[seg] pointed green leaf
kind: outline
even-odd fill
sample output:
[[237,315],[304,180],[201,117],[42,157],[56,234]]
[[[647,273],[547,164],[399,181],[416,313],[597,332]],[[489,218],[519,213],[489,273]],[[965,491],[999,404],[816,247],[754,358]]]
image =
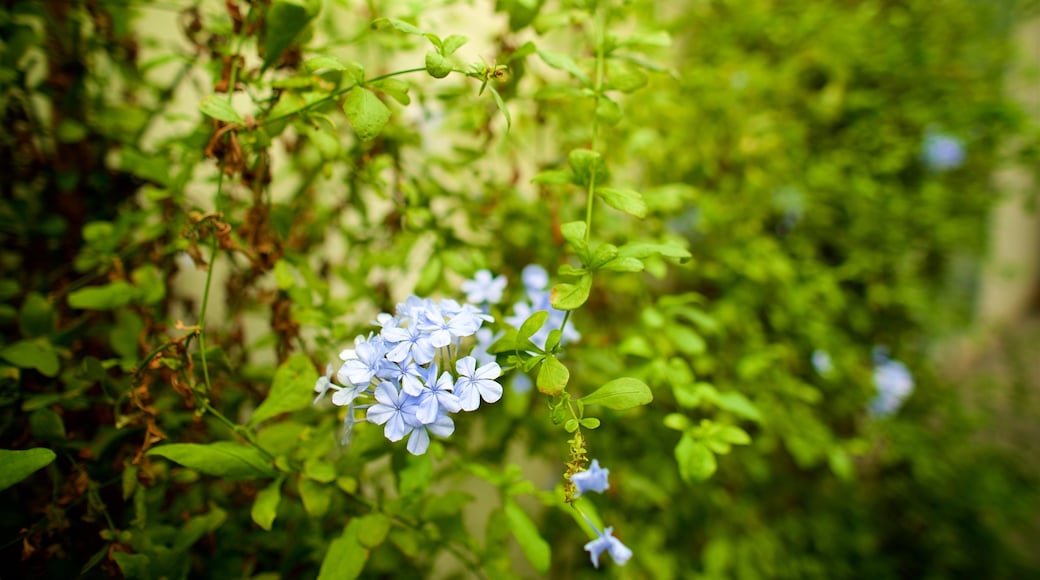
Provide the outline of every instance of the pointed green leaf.
[[658,244],[633,242],[620,247],[620,256],[633,257],[641,259],[653,256],[660,256],[682,260],[691,258],[692,256],[689,251],[676,243]]
[[415,26],[402,20],[394,18],[379,18],[372,22],[372,27],[377,30],[393,29],[408,34],[419,35],[423,35],[423,32]]
[[34,448],[25,450],[0,450],[0,463],[3,467],[0,471],[0,492],[27,478],[35,472],[53,462],[56,457],[55,453],[49,449],[43,448]]
[[468,42],[468,38],[461,35],[453,34],[444,39],[442,49],[445,56],[450,55],[457,51],[462,46]]
[[390,530],[391,522],[389,517],[381,513],[376,512],[367,514],[358,519],[357,529],[358,539],[361,545],[369,549],[375,548],[384,542]]
[[277,513],[277,509],[281,498],[281,486],[284,478],[280,477],[258,493],[257,492],[251,511],[251,516],[254,522],[266,531],[270,531]]
[[588,253],[588,245],[585,238],[587,227],[584,221],[572,221],[561,225],[560,230],[562,235],[575,250],[580,257],[585,257]]
[[66,299],[70,307],[79,309],[98,310],[110,310],[124,306],[132,302],[137,296],[138,292],[135,287],[124,281],[120,280],[105,285],[87,287],[71,292]]
[[613,208],[639,218],[645,218],[647,214],[647,206],[641,194],[633,190],[609,187],[596,187],[596,193],[600,195],[607,204]]
[[339,71],[347,70],[349,65],[334,57],[322,55],[310,58],[305,61],[305,65],[306,69],[313,72],[324,69]]
[[228,101],[226,97],[222,97],[217,95],[209,95],[202,100],[199,106],[202,113],[212,118],[229,123],[243,123],[244,119],[232,106]]
[[546,356],[539,369],[536,381],[537,386],[540,392],[549,395],[554,395],[558,394],[564,390],[569,380],[570,373],[566,366],[561,363],[554,354]]
[[330,485],[320,483],[306,478],[301,475],[298,481],[299,492],[304,508],[308,515],[315,517],[323,517],[328,511],[331,503],[334,487]]
[[561,283],[554,286],[551,291],[550,296],[551,303],[554,308],[561,310],[574,310],[578,308],[586,302],[591,291],[592,277],[590,274],[585,274],[579,278],[577,282],[573,284],[567,283]]
[[255,411],[249,421],[249,425],[255,425],[279,414],[298,410],[306,407],[312,402],[313,394],[313,388],[318,378],[318,374],[307,356],[302,354],[296,354],[291,357],[280,366],[275,373],[270,390],[267,397]]
[[538,573],[545,575],[548,571],[551,559],[551,547],[540,534],[536,525],[515,501],[507,499],[504,506],[505,514],[510,524],[510,530],[520,545],[525,556]]
[[575,180],[575,184],[583,187],[587,187],[595,174],[595,184],[607,183],[609,176],[604,160],[599,152],[584,148],[571,150],[568,155],[568,161],[572,169]]
[[549,312],[545,310],[535,311],[526,321],[525,319],[518,331],[517,336],[522,339],[528,339],[540,330],[548,318]]
[[487,88],[491,94],[497,106],[503,114],[506,120],[507,126],[507,133],[511,128],[511,116],[505,103],[498,91],[493,86],[488,86]]
[[654,399],[651,390],[643,381],[629,377],[622,377],[608,382],[593,392],[580,399],[585,405],[598,404],[616,410],[623,410],[650,403]]
[[221,441],[209,444],[167,444],[151,449],[146,455],[164,457],[179,464],[203,473],[227,479],[243,479],[274,476],[278,473],[268,460],[256,448],[229,441]]
[[344,111],[360,139],[367,141],[377,137],[389,120],[391,115],[389,108],[371,91],[362,87],[357,87],[348,93],[343,106]]

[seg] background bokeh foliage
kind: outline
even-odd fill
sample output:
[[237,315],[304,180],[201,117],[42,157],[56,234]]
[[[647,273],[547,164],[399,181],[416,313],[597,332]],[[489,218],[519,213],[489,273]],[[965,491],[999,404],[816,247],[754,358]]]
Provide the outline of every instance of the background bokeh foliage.
[[[61,0],[4,2],[0,8],[0,329],[0,448],[53,450],[53,462],[1,492],[0,551],[6,577],[126,576],[131,578],[367,576],[745,578],[1024,578],[1040,573],[1035,547],[1040,466],[984,401],[1012,398],[1015,421],[1040,417],[1024,378],[944,373],[943,344],[970,325],[991,208],[1000,200],[990,175],[1005,163],[1039,164],[1037,127],[1003,92],[1015,24],[1036,13],[1035,3],[919,0],[781,2],[773,0],[405,2],[343,0],[163,2]],[[603,155],[610,185],[638,190],[646,206],[643,220],[596,202],[592,238],[601,244],[655,243],[641,273],[596,271],[590,297],[570,318],[583,337],[561,351],[575,397],[620,376],[639,377],[653,389],[653,403],[631,411],[598,410],[602,426],[584,431],[591,456],[610,469],[611,487],[597,509],[636,556],[625,566],[591,567],[582,548],[587,532],[560,500],[567,440],[538,391],[508,388],[502,401],[458,422],[456,435],[414,458],[365,424],[343,448],[335,409],[309,405],[317,374],[382,312],[412,294],[460,297],[459,283],[484,267],[509,278],[508,299],[492,312],[500,322],[523,296],[519,275],[527,264],[578,266],[560,225],[585,217],[586,198],[569,151],[591,147]],[[871,416],[873,349],[878,345],[912,369],[916,390],[893,416]],[[961,166],[941,171],[926,164],[922,144],[935,132],[956,137],[966,152]],[[175,461],[181,443],[217,444],[242,462],[188,469]],[[582,78],[607,78],[601,98],[590,99]],[[834,367],[823,372],[810,362],[815,351],[828,352]],[[596,72],[601,46],[611,47],[602,72]]]

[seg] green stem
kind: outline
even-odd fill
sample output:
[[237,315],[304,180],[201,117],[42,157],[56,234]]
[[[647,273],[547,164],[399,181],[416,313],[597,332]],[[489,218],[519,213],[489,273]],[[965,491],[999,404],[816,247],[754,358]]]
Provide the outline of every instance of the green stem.
[[355,82],[301,108],[295,111],[264,120],[258,125],[265,126],[292,117],[321,106],[337,98],[358,86],[362,86],[388,78],[418,72],[423,72],[427,69],[424,67],[397,71],[378,76],[359,83]]
[[[603,91],[603,82],[605,62],[604,45],[605,13],[597,4],[594,14],[594,37],[596,56],[596,61],[594,75],[594,114],[592,126],[592,141],[591,146],[592,150],[598,152],[599,146],[599,128],[598,107]],[[596,167],[595,163],[590,173],[587,192],[586,213],[585,219],[586,225],[584,238],[587,243],[591,238],[591,236],[596,179]]]

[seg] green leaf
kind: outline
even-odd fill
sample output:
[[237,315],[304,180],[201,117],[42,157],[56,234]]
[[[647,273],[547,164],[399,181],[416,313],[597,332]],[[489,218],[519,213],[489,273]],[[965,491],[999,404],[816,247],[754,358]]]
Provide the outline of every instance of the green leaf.
[[374,93],[363,87],[357,87],[349,92],[344,102],[343,109],[355,131],[363,141],[374,139],[382,130],[390,119],[391,113],[389,109]]
[[601,423],[598,418],[590,417],[585,417],[580,422],[581,426],[590,429],[595,429],[599,427]]
[[268,460],[256,448],[229,441],[219,441],[208,444],[167,444],[151,449],[146,455],[164,457],[181,465],[203,473],[227,479],[242,479],[262,477],[274,477],[278,473]]
[[601,268],[606,270],[620,272],[639,272],[645,270],[645,264],[637,258],[631,257],[620,257],[620,256],[603,265]]
[[50,335],[54,330],[56,323],[56,314],[52,304],[42,295],[36,292],[31,292],[26,297],[19,311],[19,325],[23,335],[27,337],[34,337]]
[[575,184],[585,187],[589,185],[594,175],[596,184],[607,183],[609,175],[604,160],[599,152],[588,149],[574,149],[569,152],[568,157],[568,161],[574,174]]
[[150,559],[147,555],[141,554],[133,554],[115,551],[112,556],[124,577],[129,580],[134,580],[139,579],[146,580],[151,578],[151,572],[152,564]]
[[611,381],[579,400],[586,405],[598,404],[614,410],[623,410],[650,403],[654,399],[651,390],[644,382],[638,379],[627,377],[622,377]]
[[313,72],[324,69],[339,71],[348,70],[348,65],[336,58],[322,55],[310,58],[304,62],[306,69]]
[[363,518],[355,518],[347,526],[343,533],[330,543],[320,568],[318,580],[351,580],[358,577],[363,570],[369,556],[369,551],[359,542],[359,531]]
[[511,116],[505,103],[498,91],[493,86],[488,86],[487,88],[496,104],[505,117],[507,125],[507,133],[511,128]]
[[645,218],[647,214],[647,206],[641,194],[633,190],[609,187],[596,187],[596,193],[600,195],[607,204],[613,208],[639,218]]
[[440,79],[448,76],[454,68],[452,64],[445,56],[434,50],[431,50],[426,53],[425,60],[425,66],[427,71],[432,77]]
[[29,418],[30,432],[34,438],[47,441],[62,440],[66,439],[66,431],[62,417],[50,408],[41,408],[32,412]]
[[537,53],[542,60],[551,67],[560,70],[570,73],[582,82],[585,86],[591,86],[591,82],[588,76],[577,64],[571,57],[565,54],[538,49]]
[[199,106],[202,113],[215,119],[229,123],[244,123],[244,119],[232,106],[225,96],[213,95],[209,95],[203,99]]
[[0,351],[0,357],[20,368],[32,368],[44,375],[50,377],[56,376],[60,367],[59,359],[52,346],[43,339],[38,340],[23,340],[3,347]]
[[361,545],[369,549],[374,549],[384,542],[389,532],[391,524],[390,518],[384,514],[376,512],[377,513],[370,513],[358,518],[357,531],[358,539]]
[[578,255],[583,259],[583,263],[587,261],[589,251],[588,244],[585,238],[587,227],[585,221],[572,221],[561,225],[560,230],[562,235],[575,250]]
[[313,388],[318,378],[318,374],[306,355],[299,353],[290,358],[278,368],[274,375],[271,388],[267,397],[255,411],[249,421],[249,425],[256,425],[265,420],[283,413],[295,411],[306,407],[312,402],[313,394]]
[[504,512],[510,524],[510,530],[520,545],[525,556],[539,574],[547,574],[551,559],[551,547],[540,534],[536,525],[515,501],[507,499],[504,506]]
[[137,289],[125,281],[119,280],[103,286],[92,286],[71,292],[67,298],[68,305],[73,308],[92,310],[110,310],[124,306],[130,303],[136,298],[138,293]]
[[591,274],[587,274],[582,275],[575,284],[563,283],[557,284],[552,288],[550,296],[551,303],[554,308],[561,310],[574,310],[578,308],[586,302],[591,290],[592,278]]
[[744,395],[736,391],[727,391],[719,395],[716,402],[719,407],[746,419],[759,422],[762,422],[762,415],[756,406]]
[[462,46],[468,42],[468,38],[462,35],[452,34],[447,37],[443,42],[442,50],[444,55],[450,55],[457,51]]
[[330,485],[320,483],[306,478],[301,475],[298,484],[299,492],[304,508],[308,515],[315,517],[323,517],[328,511],[331,504],[334,487]]
[[389,28],[409,34],[418,35],[423,35],[423,32],[415,26],[402,20],[394,18],[387,18],[379,18],[373,21],[372,24],[373,29],[382,30]]
[[277,509],[281,498],[281,486],[284,478],[279,477],[264,489],[257,493],[251,511],[251,516],[254,522],[266,531],[270,531],[277,513]]
[[378,81],[371,86],[388,95],[403,106],[407,106],[411,101],[408,92],[410,89],[410,85],[404,81],[394,78],[389,78]]
[[319,12],[321,4],[320,0],[275,0],[268,10],[265,18],[264,53],[263,69],[268,68],[271,64],[275,63]]
[[751,439],[747,432],[740,428],[734,425],[720,425],[718,432],[714,434],[714,437],[732,445],[746,445],[751,443]]
[[35,472],[53,462],[56,457],[54,452],[46,448],[34,448],[25,450],[6,450],[0,449],[0,463],[3,467],[0,471],[0,492],[27,478]]
[[605,243],[599,245],[594,251],[589,264],[589,269],[597,269],[616,258],[618,253],[618,248],[612,244]]
[[614,60],[609,60],[606,64],[606,69],[609,86],[614,89],[627,93],[640,89],[648,83],[648,79],[647,75],[633,65],[625,62]]
[[691,258],[692,256],[689,251],[676,243],[659,244],[634,242],[623,245],[619,248],[621,256],[630,257],[641,259],[653,256],[660,256],[682,260]]
[[555,355],[547,355],[540,367],[536,381],[537,386],[539,391],[548,395],[554,395],[558,394],[564,390],[569,380],[570,374],[566,366],[561,363]]
[[572,183],[574,176],[570,171],[560,170],[547,170],[539,173],[532,178],[531,182],[536,184],[545,185],[566,185]]
[[717,470],[717,464],[715,456],[704,444],[694,440],[690,434],[684,434],[674,452],[681,476],[684,481],[691,483],[708,479]]
[[545,310],[541,310],[533,313],[529,318],[524,321],[518,331],[517,336],[522,339],[529,339],[543,327],[548,317],[549,312]]

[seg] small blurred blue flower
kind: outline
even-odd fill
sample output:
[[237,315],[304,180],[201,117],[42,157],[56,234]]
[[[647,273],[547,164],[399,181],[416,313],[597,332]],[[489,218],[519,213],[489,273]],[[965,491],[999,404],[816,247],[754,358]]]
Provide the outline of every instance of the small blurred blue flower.
[[576,486],[577,490],[576,497],[584,493],[590,491],[601,493],[609,488],[608,477],[609,473],[609,469],[601,468],[597,459],[593,459],[587,470],[573,474],[570,478],[572,483]]
[[828,352],[821,350],[816,350],[812,353],[811,362],[817,373],[824,376],[829,375],[834,369],[832,359]]
[[501,301],[504,290],[507,284],[507,280],[504,276],[500,275],[495,278],[489,270],[483,269],[476,272],[473,279],[464,281],[461,285],[461,290],[466,293],[468,302],[475,304],[497,304]]
[[914,380],[906,366],[901,362],[889,359],[885,356],[883,360],[876,361],[873,379],[878,392],[870,404],[869,411],[876,416],[885,416],[890,415],[897,411],[905,400],[912,392],[914,388]]
[[959,139],[946,134],[934,133],[926,136],[924,141],[922,154],[925,164],[934,171],[943,171],[957,168],[964,162],[965,154],[963,145]]

